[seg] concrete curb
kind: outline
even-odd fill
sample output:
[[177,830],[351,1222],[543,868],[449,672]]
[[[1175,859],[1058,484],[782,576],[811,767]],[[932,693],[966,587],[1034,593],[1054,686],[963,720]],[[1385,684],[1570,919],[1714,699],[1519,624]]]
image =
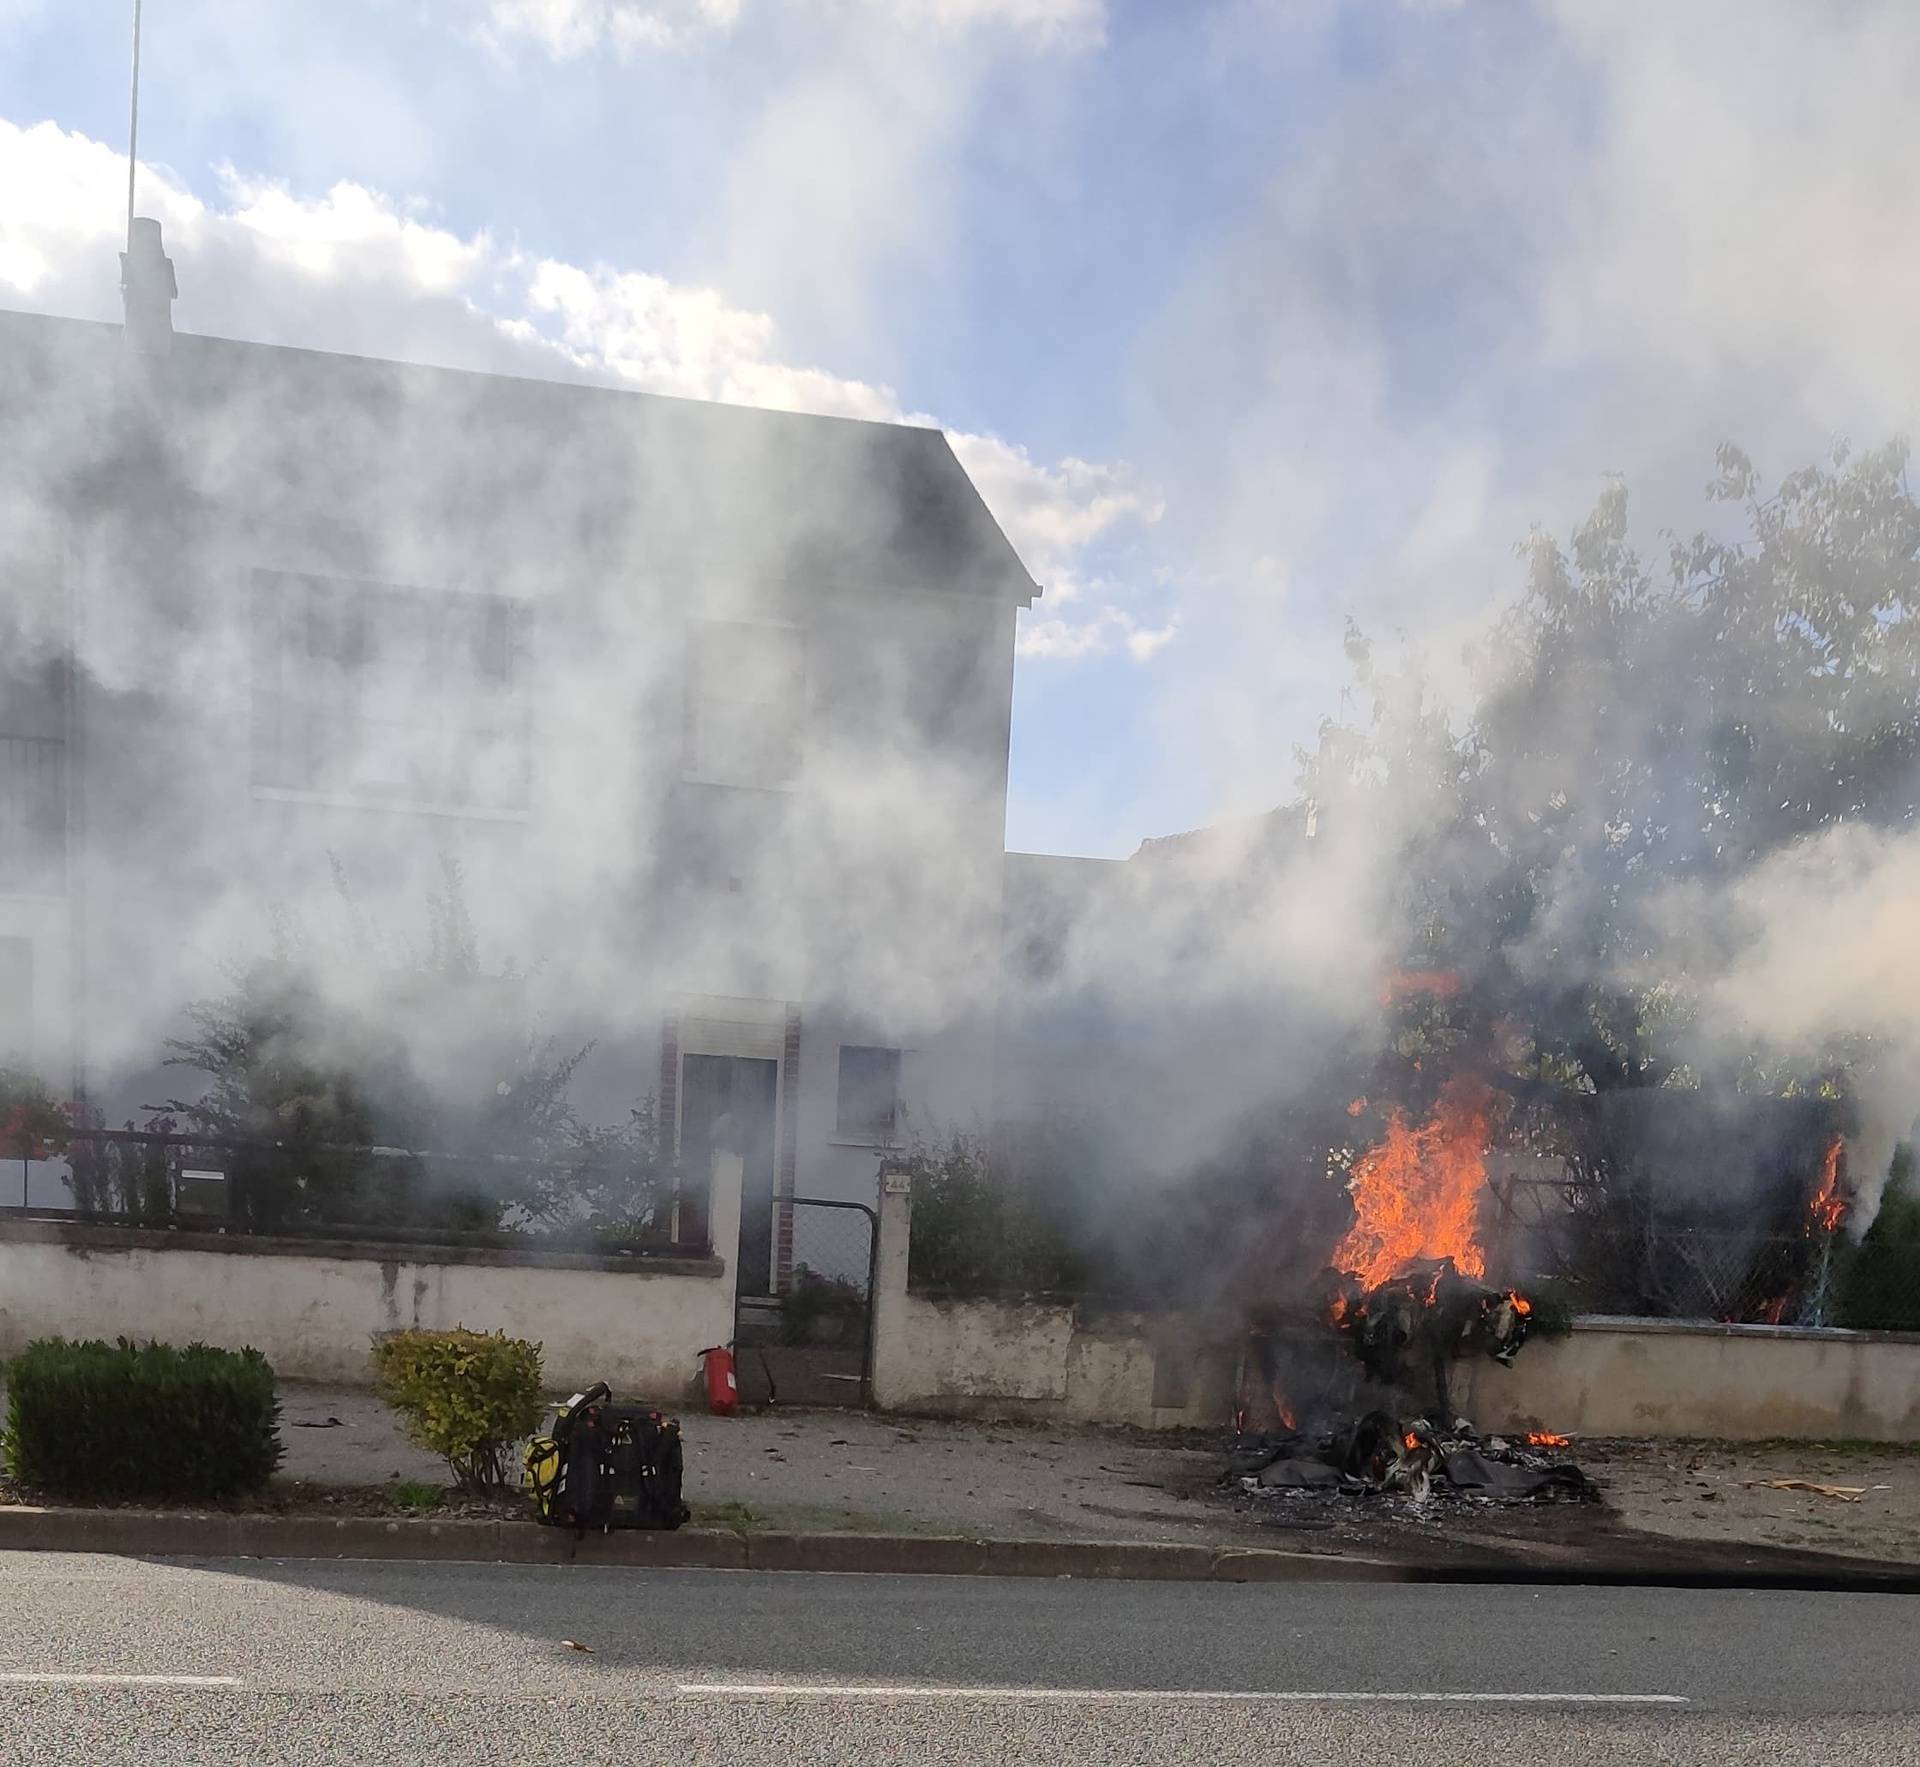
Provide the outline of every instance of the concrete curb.
[[96,1552],[148,1557],[394,1560],[629,1567],[1261,1583],[1302,1582],[1564,1584],[1920,1593],[1920,1566],[1770,1564],[1763,1558],[1734,1565],[1685,1561],[1422,1564],[1359,1557],[1200,1545],[820,1533],[740,1533],[692,1528],[669,1532],[623,1531],[582,1537],[526,1521],[393,1519],[17,1507],[0,1507],[0,1551]]

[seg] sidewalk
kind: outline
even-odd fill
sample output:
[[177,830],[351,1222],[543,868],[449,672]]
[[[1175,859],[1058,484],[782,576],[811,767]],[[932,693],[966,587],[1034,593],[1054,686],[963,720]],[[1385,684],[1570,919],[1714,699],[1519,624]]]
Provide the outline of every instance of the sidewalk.
[[[1491,1552],[1532,1557],[1676,1550],[1821,1553],[1920,1566],[1920,1450],[1898,1446],[1597,1441],[1577,1443],[1573,1455],[1602,1486],[1606,1507],[1364,1503],[1310,1497],[1235,1503],[1214,1486],[1221,1462],[1215,1446],[1120,1431],[897,1418],[862,1412],[781,1410],[721,1420],[692,1410],[681,1415],[687,1451],[685,1491],[697,1525],[768,1531],[1256,1547],[1348,1556],[1391,1555],[1466,1562]],[[407,1442],[393,1415],[368,1393],[290,1386],[283,1388],[284,1477],[320,1484],[375,1485],[399,1478],[444,1482],[442,1465]],[[1866,1490],[1857,1500],[1766,1485],[1777,1478]],[[305,1427],[336,1416],[338,1427]]]
[[[698,1525],[1027,1539],[1248,1544],[1248,1526],[1229,1510],[1195,1502],[1184,1493],[1211,1480],[1219,1466],[1213,1453],[1100,1432],[893,1418],[865,1412],[780,1410],[725,1419],[691,1411],[681,1414],[686,1451],[685,1491]],[[409,1443],[394,1416],[370,1394],[283,1384],[283,1477],[319,1484],[368,1485],[400,1479],[444,1482],[445,1466]],[[308,1427],[338,1417],[338,1427]]]

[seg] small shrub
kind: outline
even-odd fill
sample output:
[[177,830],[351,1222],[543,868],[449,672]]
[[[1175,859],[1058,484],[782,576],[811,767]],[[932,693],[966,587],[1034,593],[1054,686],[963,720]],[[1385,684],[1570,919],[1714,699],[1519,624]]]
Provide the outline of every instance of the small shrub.
[[49,1339],[33,1342],[7,1369],[6,1461],[11,1477],[32,1488],[74,1497],[219,1500],[259,1490],[271,1476],[282,1457],[273,1371],[258,1350],[132,1343],[123,1338],[114,1343]]
[[867,1305],[864,1288],[847,1279],[824,1276],[803,1263],[795,1268],[792,1286],[782,1302],[783,1334],[786,1342],[794,1345],[840,1340],[864,1317]]
[[461,1491],[484,1494],[507,1484],[507,1458],[514,1445],[531,1434],[540,1417],[541,1346],[500,1333],[484,1334],[457,1328],[450,1331],[408,1330],[377,1341],[373,1353],[381,1396],[404,1418],[409,1435],[421,1446],[445,1458]]

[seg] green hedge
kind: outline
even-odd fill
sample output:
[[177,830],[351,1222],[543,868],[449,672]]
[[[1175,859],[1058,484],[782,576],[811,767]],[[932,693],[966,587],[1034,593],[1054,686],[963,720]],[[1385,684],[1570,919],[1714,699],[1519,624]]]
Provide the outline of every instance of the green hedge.
[[533,1431],[541,1416],[542,1346],[528,1341],[458,1328],[449,1331],[405,1330],[377,1340],[373,1352],[380,1394],[404,1419],[411,1439],[446,1460],[460,1490],[483,1493],[506,1485],[510,1451]]
[[1008,1297],[1036,1293],[1079,1294],[1089,1285],[1085,1262],[1067,1236],[1062,1186],[1040,1161],[1019,1161],[966,1133],[953,1132],[940,1142],[917,1144],[903,1162],[910,1176],[913,1211],[908,1280],[913,1289],[951,1295]]
[[1881,1207],[1862,1243],[1851,1252],[1842,1269],[1837,1323],[1856,1329],[1920,1331],[1920,1184],[1916,1183],[1912,1148],[1902,1146],[1896,1157]]
[[8,1473],[23,1485],[54,1494],[100,1498],[167,1498],[218,1500],[257,1491],[267,1483],[282,1456],[273,1370],[259,1351],[133,1343],[123,1338],[114,1343],[49,1339],[34,1342],[6,1369],[7,1409],[4,1449]]

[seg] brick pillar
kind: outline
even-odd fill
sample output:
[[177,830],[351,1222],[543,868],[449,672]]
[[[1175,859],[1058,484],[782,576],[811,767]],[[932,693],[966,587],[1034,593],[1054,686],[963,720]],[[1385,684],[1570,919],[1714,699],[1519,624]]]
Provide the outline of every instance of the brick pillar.
[[789,1005],[786,1012],[781,1069],[777,1185],[774,1257],[774,1285],[776,1293],[785,1293],[791,1288],[794,1244],[794,1213],[792,1200],[795,1190],[797,1155],[797,1112],[801,1017],[798,1005]]
[[678,1159],[679,1155],[678,1104],[679,1053],[677,1016],[668,1014],[662,1022],[661,1061],[658,1094],[659,1130],[674,1173],[673,1179],[675,1194],[671,1226],[674,1239],[678,1240]]

